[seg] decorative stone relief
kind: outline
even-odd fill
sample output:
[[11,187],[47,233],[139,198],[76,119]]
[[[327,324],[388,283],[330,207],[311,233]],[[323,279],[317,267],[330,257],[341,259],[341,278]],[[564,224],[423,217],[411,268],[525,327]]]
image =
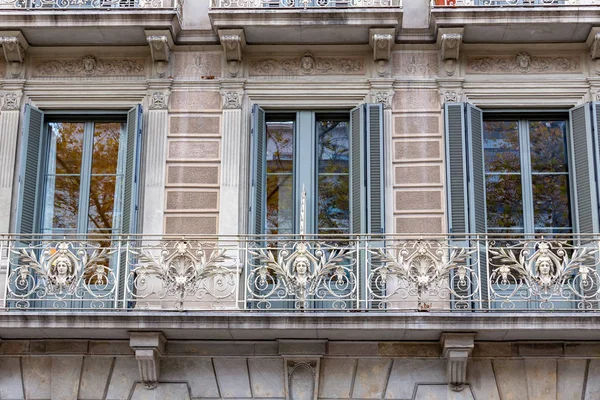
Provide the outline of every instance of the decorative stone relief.
[[393,65],[395,66],[395,74],[403,76],[436,76],[439,71],[439,60],[437,52],[405,52],[401,53],[395,53]]
[[460,92],[454,91],[443,91],[443,103],[445,103],[460,102],[461,96]]
[[4,95],[4,100],[2,104],[2,110],[7,111],[15,110],[19,110],[20,108],[20,102],[22,95],[19,93],[13,92],[9,92]]
[[526,73],[537,74],[560,73],[574,73],[581,72],[581,65],[579,56],[561,56],[557,57],[547,56],[531,56],[529,53],[521,52],[513,56],[508,57],[502,56],[478,57],[469,58],[467,65],[467,73],[471,73],[475,74],[482,73]]
[[298,360],[286,360],[287,375],[287,399],[292,400],[312,400],[316,398],[319,361],[318,359],[302,359]]
[[232,91],[228,91],[230,92],[225,92],[223,95],[223,108],[226,109],[236,109],[241,108],[242,98],[242,94],[238,92]]
[[154,92],[151,94],[150,101],[150,106],[149,104],[150,109],[159,110],[163,110],[168,108],[168,105],[169,93],[158,91],[160,92]]
[[253,59],[250,65],[250,75],[259,76],[279,75],[283,76],[288,75],[340,75],[361,75],[365,73],[365,62],[364,57],[316,57],[307,52],[301,57],[263,58]]
[[147,389],[153,389],[157,387],[160,374],[160,357],[165,353],[166,345],[166,338],[159,332],[132,332],[130,338],[130,347],[134,350],[136,358],[138,362],[139,370],[143,386]]
[[144,75],[145,71],[143,59],[99,59],[92,55],[87,55],[82,58],[74,60],[66,60],[62,61],[56,60],[38,61],[34,68],[35,76],[47,76],[51,77],[62,76],[91,76],[96,77],[101,76],[120,75],[137,76]]
[[204,79],[213,79],[221,76],[221,53],[199,53],[175,52],[173,55],[175,60],[174,62],[175,78],[178,79],[184,78],[197,80]]
[[246,43],[243,29],[232,29],[230,30],[219,30],[219,35],[221,43],[224,49],[226,59],[228,63],[228,69],[231,77],[236,77],[238,76],[242,59],[242,51]]
[[391,108],[393,96],[394,95],[393,91],[377,91],[379,92],[374,92],[371,94],[372,102],[376,103],[380,103],[383,104],[384,108],[389,109]]
[[600,101],[600,91],[598,91],[597,93],[596,91],[595,100],[596,101]]

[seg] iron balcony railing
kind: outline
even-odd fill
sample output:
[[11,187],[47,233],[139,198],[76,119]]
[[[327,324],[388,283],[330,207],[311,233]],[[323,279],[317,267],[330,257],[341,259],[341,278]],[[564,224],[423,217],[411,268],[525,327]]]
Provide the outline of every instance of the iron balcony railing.
[[6,310],[224,310],[309,312],[335,310],[382,312],[401,310],[433,312],[558,311],[600,312],[600,236],[551,236],[495,237],[484,235],[434,237],[374,236],[244,236],[236,237],[218,236],[198,237],[90,236],[37,237],[9,236],[0,237],[0,287],[2,294],[0,305]]
[[69,10],[73,10],[77,9],[82,10],[98,9],[111,10],[121,9],[121,10],[144,9],[169,9],[176,10],[179,14],[182,9],[184,0],[0,0],[0,9],[31,10],[58,10],[62,9]]
[[600,0],[432,0],[432,7],[460,7],[464,6],[469,7],[491,7],[532,6],[575,6],[596,5],[600,5]]
[[212,0],[211,4],[211,8],[216,9],[292,9],[296,8],[313,9],[327,8],[331,10],[338,9],[381,8],[394,8],[402,7],[402,0]]

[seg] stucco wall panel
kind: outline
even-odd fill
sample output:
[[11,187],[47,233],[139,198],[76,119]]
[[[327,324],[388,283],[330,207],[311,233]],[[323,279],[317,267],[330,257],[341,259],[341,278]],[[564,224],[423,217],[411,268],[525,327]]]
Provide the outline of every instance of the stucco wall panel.
[[220,118],[216,116],[176,116],[170,118],[170,135],[220,135]]

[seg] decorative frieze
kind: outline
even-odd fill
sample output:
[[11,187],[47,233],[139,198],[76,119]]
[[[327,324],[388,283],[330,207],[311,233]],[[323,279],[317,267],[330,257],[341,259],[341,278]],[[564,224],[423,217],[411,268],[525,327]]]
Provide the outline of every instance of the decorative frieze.
[[100,59],[92,55],[87,55],[79,59],[59,60],[36,60],[34,71],[34,76],[45,77],[76,76],[99,77],[103,77],[123,75],[128,76],[141,76],[145,75],[144,59]]
[[307,52],[301,57],[260,58],[253,59],[250,64],[250,75],[257,76],[281,76],[292,75],[296,76],[325,75],[363,75],[365,72],[365,59],[361,56],[339,57],[325,56],[327,57],[316,57]]
[[498,56],[476,57],[469,57],[467,65],[467,73],[478,74],[489,74],[493,73],[508,74],[538,74],[561,73],[577,73],[581,72],[580,56],[533,56],[525,52],[521,52],[513,56]]
[[437,76],[439,71],[439,57],[438,52],[424,51],[406,51],[399,53],[394,53],[393,60],[393,68],[396,75],[405,76],[425,76],[430,77]]

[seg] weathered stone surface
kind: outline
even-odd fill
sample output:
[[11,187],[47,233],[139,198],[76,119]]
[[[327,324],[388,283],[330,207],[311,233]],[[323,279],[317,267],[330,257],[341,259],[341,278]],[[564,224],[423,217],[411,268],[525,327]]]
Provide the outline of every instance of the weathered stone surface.
[[285,391],[284,360],[281,358],[250,358],[248,362],[250,376],[250,380],[252,385],[252,393],[254,397],[267,398],[285,398]]
[[249,384],[249,379],[247,366],[247,362],[245,358],[226,358],[220,359],[218,358],[213,361],[222,398],[251,398],[251,390]]
[[392,363],[392,359],[360,359],[358,362],[353,388],[352,398],[371,399],[379,399],[383,397],[389,373]]
[[25,392],[25,397],[28,399],[47,399],[51,398],[51,371],[52,361],[51,357],[24,357],[22,360],[23,376]]
[[170,104],[170,109],[173,111],[189,111],[193,112],[211,110],[218,111],[221,107],[221,96],[219,92],[211,91],[212,92],[202,91],[175,91],[171,93]]
[[583,390],[587,360],[558,360],[557,377],[557,400],[581,399]]
[[128,399],[134,382],[139,381],[140,379],[137,359],[133,358],[117,358],[114,365],[113,372],[111,376],[106,398],[108,400],[115,400]]
[[395,211],[402,211],[427,210],[433,210],[437,211],[442,209],[442,194],[441,190],[407,190],[403,189],[395,191]]
[[187,215],[189,216],[166,216],[165,233],[170,234],[213,234],[217,233],[217,217],[205,216]]
[[279,340],[279,355],[293,355],[297,356],[312,355],[324,355],[326,352],[327,341],[321,340]]
[[469,384],[473,393],[477,399],[500,400],[493,369],[492,368],[491,360],[475,360],[471,359],[468,363],[467,372],[467,381]]
[[[459,392],[454,392],[446,385],[440,385],[418,384],[414,398],[414,400],[475,400],[475,399],[470,389],[469,385],[465,385],[464,389]],[[484,399],[488,399],[485,396]]]
[[216,166],[206,166],[170,165],[167,170],[167,183],[172,184],[195,185],[193,186],[202,185],[217,185],[219,182],[219,168]]
[[600,399],[600,360],[591,360],[589,363],[588,371],[586,388],[585,397],[586,400],[596,399]]
[[515,400],[526,399],[528,391],[527,378],[525,371],[524,360],[492,360],[493,366],[496,377],[497,384],[500,394],[502,400]]
[[442,225],[443,227],[442,217],[432,216],[417,217],[409,216],[405,217],[396,217],[396,233],[412,233],[416,234],[433,233],[442,233]]
[[331,359],[325,359],[321,360],[319,384],[319,397],[328,398],[350,398],[351,392],[352,380],[357,361],[355,359],[343,358],[337,359],[333,358]]
[[79,391],[79,400],[93,400],[100,399],[104,394],[106,390],[110,373],[114,358],[110,357],[84,357],[83,368],[81,375],[81,381]]
[[442,130],[440,124],[440,119],[438,116],[426,115],[421,116],[419,115],[416,116],[408,115],[395,116],[394,136],[411,136],[415,135],[419,136],[428,135],[441,135]]
[[120,340],[118,341],[90,341],[89,348],[90,348],[89,352],[93,355],[107,355],[111,356],[122,355],[133,355],[134,353],[129,344],[129,340]]
[[395,148],[394,157],[395,161],[424,160],[438,160],[441,156],[441,141],[437,140],[399,140],[394,143]]
[[191,400],[189,393],[189,389],[187,383],[159,383],[155,389],[151,390],[146,389],[139,383],[137,383],[130,400]]
[[438,185],[442,183],[441,166],[437,165],[425,166],[426,165],[412,166],[408,166],[400,165],[395,167],[395,183],[398,185],[404,185],[427,184]]
[[385,397],[387,399],[405,399],[412,398],[416,384],[420,382],[425,382],[433,384],[446,384],[446,360],[442,359],[395,359],[390,376]]
[[76,398],[79,390],[80,376],[82,368],[83,358],[82,356],[76,356],[60,357],[52,357],[51,388],[51,400],[71,400]]
[[24,399],[23,386],[21,371],[20,358],[2,358],[0,361],[0,399]]
[[199,117],[189,116],[183,117],[172,117],[170,120],[170,135],[178,134],[177,135],[183,134],[192,135],[216,135],[220,134],[220,118],[215,116],[207,117],[201,116]]
[[417,357],[437,357],[441,356],[440,347],[438,343],[429,343],[407,342],[378,342],[379,351],[379,355],[383,356],[402,357],[408,357],[412,356]]
[[173,140],[169,142],[169,158],[173,160],[217,160],[220,156],[220,142],[217,140]]
[[172,381],[181,381],[188,382],[191,392],[192,398],[220,397],[212,364],[210,358],[171,357],[166,357],[161,360],[160,366],[161,370],[160,380],[165,382]]
[[0,342],[0,354],[7,355],[15,355],[28,354],[30,350],[30,340],[8,340]]
[[527,356],[532,357],[539,356],[543,357],[554,356],[562,356],[564,353],[564,347],[563,343],[519,343],[518,346],[520,356]]
[[480,357],[507,357],[518,356],[518,347],[516,343],[506,342],[476,342],[471,356],[475,358]]
[[369,356],[377,356],[379,353],[379,343],[375,342],[353,342],[350,341],[346,342],[328,342],[328,356],[358,356],[362,355]]
[[525,364],[527,379],[529,400],[536,400],[555,399],[557,382],[556,372],[557,370],[556,359],[525,359]]
[[183,79],[198,80],[205,79],[212,76],[217,78],[221,76],[221,53],[194,52],[173,52],[173,66],[175,79]]

